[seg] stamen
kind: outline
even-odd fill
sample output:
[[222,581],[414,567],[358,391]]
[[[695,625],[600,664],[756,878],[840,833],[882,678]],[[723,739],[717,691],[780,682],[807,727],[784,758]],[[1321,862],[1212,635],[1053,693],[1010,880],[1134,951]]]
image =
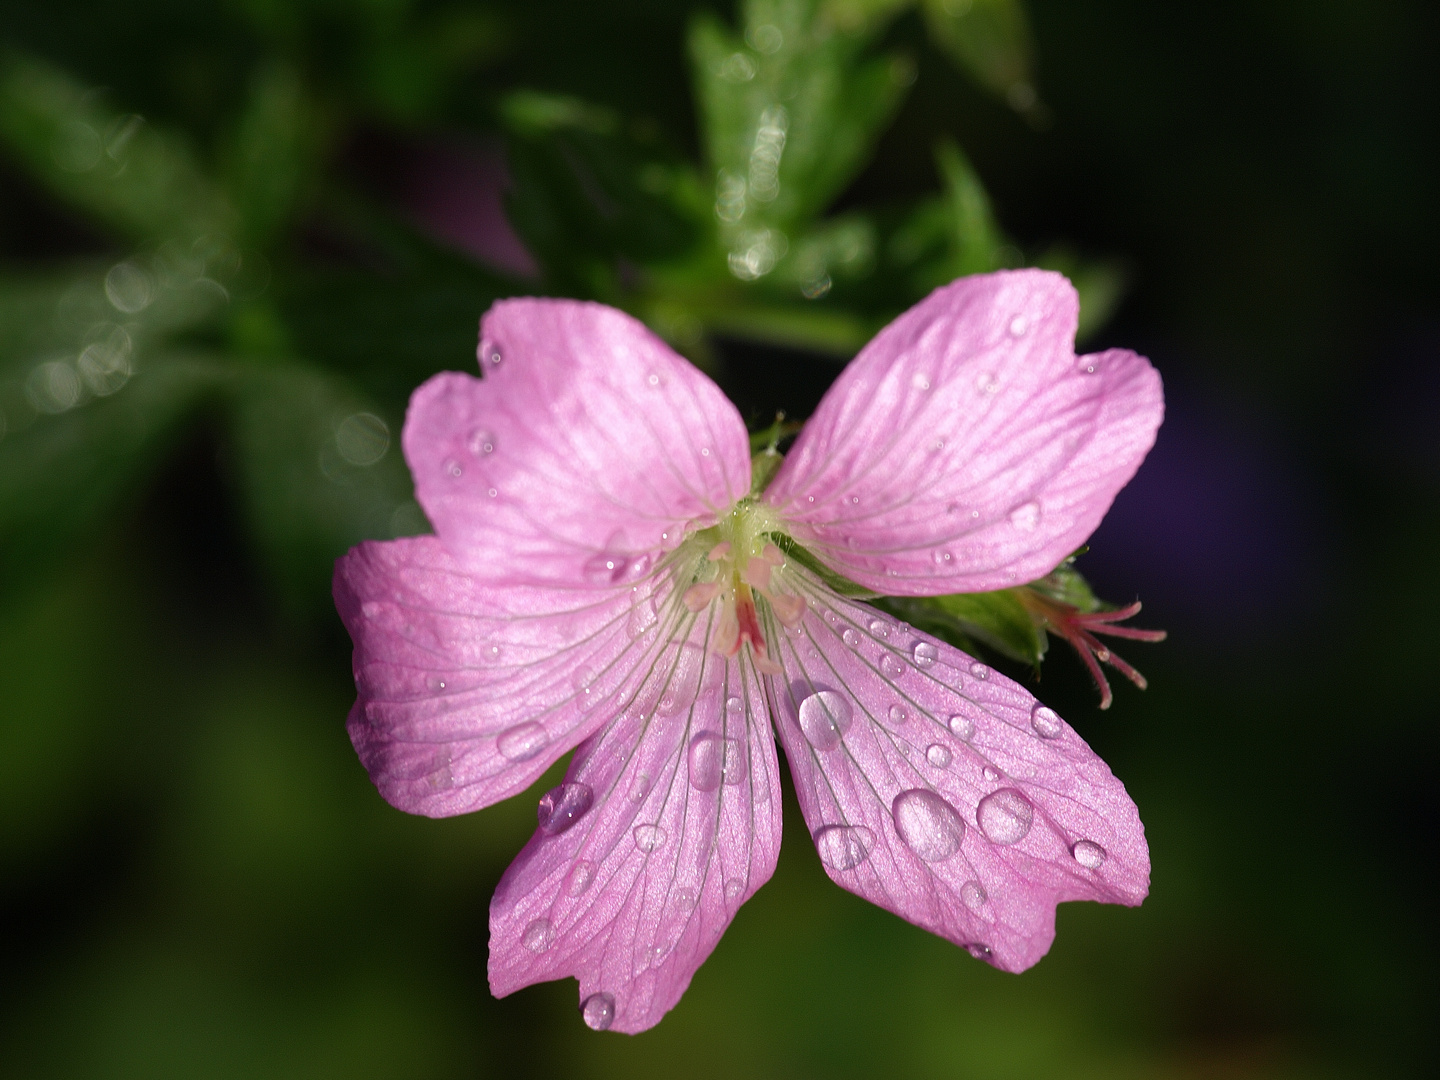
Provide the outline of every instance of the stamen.
[[707,582],[694,584],[687,589],[682,597],[683,604],[691,613],[697,613],[705,608],[718,594],[720,590],[719,584],[714,582]]
[[805,609],[804,601],[798,596],[781,594],[773,595],[766,595],[778,619],[784,626],[792,628],[799,624],[803,616]]
[[718,562],[725,558],[729,553],[731,549],[731,543],[728,541],[721,541],[712,548],[707,557],[712,562]]
[[764,593],[769,590],[772,569],[772,565],[759,557],[749,560],[740,575],[744,583]]
[[1019,599],[1041,628],[1058,634],[1077,651],[1100,691],[1100,709],[1109,709],[1114,696],[1099,663],[1106,663],[1118,670],[1140,688],[1145,689],[1148,683],[1142,674],[1095,637],[1099,634],[1155,643],[1165,639],[1166,631],[1117,626],[1113,624],[1139,613],[1141,606],[1139,600],[1118,609],[1093,612],[1082,612],[1074,606],[1054,599],[1031,587],[1024,587],[1017,591]]

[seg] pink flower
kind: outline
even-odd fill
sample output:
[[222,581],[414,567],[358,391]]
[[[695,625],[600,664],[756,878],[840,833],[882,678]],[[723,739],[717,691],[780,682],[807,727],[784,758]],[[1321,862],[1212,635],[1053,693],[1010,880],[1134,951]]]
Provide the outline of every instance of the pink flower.
[[833,881],[1009,972],[1027,969],[1050,948],[1057,902],[1081,899],[1137,905],[1148,892],[1149,854],[1135,806],[1121,784],[1071,727],[1023,688],[953,648],[834,591],[815,562],[881,594],[915,596],[998,589],[1041,577],[1084,542],[1151,446],[1163,410],[1160,379],[1145,359],[1122,350],[1075,358],[1076,293],[1060,275],[1030,270],[969,277],[942,288],[883,330],[840,375],[763,493],[754,493],[746,427],[716,386],[629,316],[597,304],[528,298],[498,302],[482,321],[481,378],[442,373],[413,395],[403,446],[436,535],[359,546],[339,562],[334,591],[354,642],[358,699],[348,721],[352,741],[383,796],[402,810],[439,817],[476,810],[525,789],[565,752],[578,747],[563,783],[539,800],[539,829],[504,876],[491,905],[489,983],[499,997],[539,981],[575,976],[588,1026],[634,1032],[651,1027],[675,1004],[739,907],[773,872],[781,838],[778,735],[810,834]]

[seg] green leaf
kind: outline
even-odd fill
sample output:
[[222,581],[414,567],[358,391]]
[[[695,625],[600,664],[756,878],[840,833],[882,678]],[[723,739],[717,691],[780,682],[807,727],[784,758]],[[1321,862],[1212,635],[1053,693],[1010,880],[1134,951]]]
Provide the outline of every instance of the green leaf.
[[501,111],[509,134],[509,165],[514,183],[506,204],[511,220],[530,251],[542,262],[553,285],[565,292],[616,300],[627,287],[624,275],[640,266],[676,260],[693,249],[707,227],[693,171],[645,132],[627,128],[614,112],[570,98],[519,91],[506,99]]
[[234,235],[235,217],[229,205],[200,171],[188,146],[179,138],[155,129],[138,115],[118,113],[103,106],[98,96],[50,65],[15,56],[0,61],[0,137],[44,186],[130,240],[152,243],[168,242],[187,254],[201,237],[217,242]]
[[313,368],[295,363],[249,369],[237,386],[233,425],[235,458],[252,526],[264,561],[288,608],[295,614],[311,614],[327,609],[334,560],[363,539],[384,539],[414,531],[428,531],[413,502],[413,488],[398,445],[399,416],[384,416],[343,380]]
[[1080,308],[1077,342],[1082,342],[1106,324],[1117,309],[1127,290],[1129,275],[1126,265],[1121,260],[1083,260],[1072,250],[1063,246],[1055,246],[1035,261],[1037,266],[1058,271],[1069,278],[1079,292]]
[[105,514],[119,504],[163,455],[182,420],[208,395],[225,384],[225,372],[209,356],[143,353],[136,358],[127,353],[121,357],[54,359],[35,365],[19,381],[0,382],[0,402],[6,430],[0,437],[0,587],[7,592],[33,579],[36,568],[61,556]]
[[1032,82],[1033,50],[1028,23],[1022,0],[922,0],[932,38],[965,71],[984,87],[1003,97],[1019,112],[1032,114],[1040,105]]
[[976,641],[1012,659],[1037,667],[1046,652],[1046,638],[1018,597],[1017,590],[1007,589],[993,592],[914,598],[887,597],[873,602],[876,606],[966,651],[973,652]]
[[821,0],[748,0],[743,9],[744,34],[734,34],[712,18],[701,16],[691,25],[690,46],[708,165],[715,178],[715,211],[724,248],[742,254],[769,242],[770,256],[741,262],[736,274],[744,280],[763,276],[783,258],[791,236],[804,230],[860,171],[914,75],[913,63],[899,56],[866,56],[873,35],[846,32],[821,12]]
[[253,79],[249,99],[238,122],[228,165],[228,188],[238,212],[240,237],[248,244],[267,248],[292,217],[313,182],[323,140],[320,124],[305,95],[298,74],[286,64],[273,63],[258,70]]

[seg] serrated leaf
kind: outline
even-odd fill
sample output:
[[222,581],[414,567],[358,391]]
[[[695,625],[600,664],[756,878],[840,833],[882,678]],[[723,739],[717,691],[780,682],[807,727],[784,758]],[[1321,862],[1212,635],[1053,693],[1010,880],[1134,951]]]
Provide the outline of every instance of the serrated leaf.
[[1016,590],[1008,589],[991,592],[914,598],[887,597],[874,602],[877,606],[968,651],[974,651],[964,642],[978,642],[1010,658],[1037,667],[1045,654],[1047,642],[1044,634],[1019,599]]
[[1038,104],[1033,84],[1033,46],[1022,0],[922,0],[931,37],[965,71],[984,87],[1003,97],[1019,112],[1031,112]]
[[0,134],[17,157],[46,188],[131,240],[152,243],[172,242],[187,251],[202,236],[218,240],[233,236],[236,221],[231,207],[198,167],[188,146],[179,137],[157,130],[139,116],[105,108],[95,94],[60,71],[37,60],[13,57],[0,61]]

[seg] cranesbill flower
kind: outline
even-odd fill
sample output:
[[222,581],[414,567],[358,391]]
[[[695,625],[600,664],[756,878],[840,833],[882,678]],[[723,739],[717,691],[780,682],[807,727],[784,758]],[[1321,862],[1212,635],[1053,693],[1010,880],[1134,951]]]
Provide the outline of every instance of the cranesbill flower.
[[351,739],[383,796],[402,810],[439,817],[468,812],[524,790],[565,752],[576,749],[563,782],[540,798],[537,831],[499,883],[490,911],[490,987],[500,997],[537,981],[576,977],[584,1021],[593,1028],[640,1032],[673,1007],[737,910],[774,871],[781,834],[778,736],[810,835],[832,880],[1008,972],[1028,968],[1050,948],[1057,902],[1081,899],[1137,905],[1148,892],[1149,854],[1135,805],[1104,763],[1060,717],[1008,677],[836,589],[842,579],[887,596],[922,596],[1009,588],[1047,574],[1087,538],[1151,445],[1163,411],[1160,379],[1145,359],[1121,349],[1075,358],[1076,293],[1062,276],[1030,269],[966,278],[940,289],[882,331],[842,373],[767,484],[773,455],[751,460],[745,424],[716,386],[628,315],[594,303],[520,298],[497,303],[481,322],[480,378],[445,372],[414,393],[403,433],[404,450],[435,535],[358,546],[338,563],[335,600],[355,643]]

